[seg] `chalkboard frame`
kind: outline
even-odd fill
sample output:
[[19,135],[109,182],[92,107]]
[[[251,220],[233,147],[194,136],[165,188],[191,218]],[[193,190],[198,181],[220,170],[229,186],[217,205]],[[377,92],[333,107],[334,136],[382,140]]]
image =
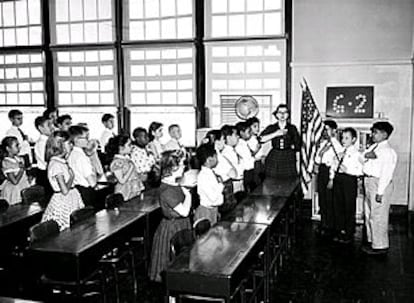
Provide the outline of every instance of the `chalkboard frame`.
[[[374,117],[374,86],[330,86],[326,88],[326,117],[337,118],[360,118],[365,119]],[[338,96],[341,96],[345,99],[351,97],[352,101],[359,97],[359,103],[354,106],[353,110],[349,110],[349,107],[335,102]],[[362,103],[364,104],[363,108],[356,109],[356,105],[361,105]]]

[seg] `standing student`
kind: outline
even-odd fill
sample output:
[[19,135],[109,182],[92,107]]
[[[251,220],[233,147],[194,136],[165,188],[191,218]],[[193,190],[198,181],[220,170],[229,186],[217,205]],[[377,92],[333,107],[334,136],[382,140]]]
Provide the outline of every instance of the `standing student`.
[[255,179],[258,185],[264,178],[264,167],[263,163],[264,157],[262,146],[259,141],[260,125],[260,121],[257,117],[253,117],[246,120],[251,129],[251,134],[252,134],[250,138],[247,142],[253,156],[255,160],[254,167],[254,171]]
[[327,187],[329,180],[330,169],[335,159],[343,152],[343,148],[339,141],[336,139],[337,131],[337,123],[332,120],[324,120],[325,128],[325,136],[315,156],[315,163],[318,164],[317,179],[317,183],[318,199],[321,219],[320,226],[318,231],[321,236],[333,236],[335,227],[334,203],[333,198],[333,190]]
[[[137,127],[133,132],[133,136],[134,140],[131,154],[131,158],[135,165],[137,172],[140,176],[141,180],[144,182],[151,181],[147,178],[151,178],[154,173],[155,169],[154,169],[156,164],[154,156],[148,151],[147,147],[149,139],[147,131],[141,127]],[[159,167],[155,170],[159,171]]]
[[152,281],[162,282],[161,274],[167,267],[170,261],[170,242],[173,236],[178,232],[185,229],[191,229],[190,221],[188,217],[191,205],[191,193],[185,188],[180,186],[176,181],[183,176],[184,168],[182,158],[174,151],[167,151],[162,154],[161,162],[161,171],[162,181],[159,190],[161,211],[162,209],[163,218],[155,233],[153,241],[151,257],[151,262],[149,270],[149,276]]
[[101,120],[104,127],[105,128],[101,134],[99,142],[102,150],[104,150],[107,143],[108,143],[109,139],[115,136],[114,130],[115,120],[115,116],[111,114],[107,113],[103,115]]
[[222,152],[222,156],[228,161],[230,162],[233,167],[235,167],[237,174],[233,180],[233,184],[234,192],[239,192],[244,190],[243,185],[243,180],[244,168],[242,164],[241,158],[235,149],[239,141],[239,137],[236,126],[224,125],[221,130],[225,140],[225,146]]
[[23,113],[19,110],[14,109],[9,111],[8,117],[12,124],[11,128],[7,131],[5,137],[9,136],[17,138],[19,145],[20,145],[19,154],[23,159],[25,164],[25,167],[28,168],[32,162],[32,158],[30,145],[28,137],[21,129],[23,122]]
[[164,148],[160,141],[160,140],[163,135],[163,124],[158,122],[152,122],[149,127],[148,133],[149,139],[148,147],[152,154],[153,154],[156,161],[160,161],[162,153],[164,150]]
[[124,200],[128,200],[132,198],[140,195],[144,188],[135,166],[130,157],[131,151],[132,150],[131,139],[126,135],[119,135],[109,139],[110,140],[106,146],[106,152],[109,158],[112,159],[110,166],[110,170],[115,176],[117,180],[115,187],[115,192],[122,194]]
[[223,180],[213,170],[217,165],[217,154],[212,144],[203,144],[197,148],[196,154],[199,161],[202,166],[197,178],[197,192],[200,198],[200,204],[196,210],[194,216],[194,221],[203,218],[209,219],[211,224],[215,224],[219,218],[218,206],[222,205],[224,201],[223,191],[224,187]]
[[89,139],[89,130],[85,127],[77,125],[70,127],[69,132],[74,146],[68,158],[68,163],[74,174],[74,184],[81,194],[84,204],[88,206],[93,206],[96,208],[101,208],[103,202],[97,200],[95,189],[97,182],[97,177],[92,165],[90,158],[86,154],[84,150],[87,147]]
[[236,126],[240,139],[239,139],[235,149],[237,153],[241,156],[242,163],[244,170],[243,178],[244,186],[246,192],[252,192],[257,185],[258,185],[258,181],[255,180],[254,167],[255,159],[248,145],[248,141],[252,138],[250,125],[245,121],[236,124]]
[[61,131],[69,131],[69,129],[72,125],[72,118],[69,114],[65,114],[58,117],[56,121],[58,128]]
[[187,154],[186,148],[184,146],[180,141],[180,140],[182,136],[182,132],[180,126],[177,124],[173,124],[169,126],[168,131],[171,138],[164,146],[164,151],[171,150],[178,150],[182,152],[184,156],[185,155]]
[[386,254],[389,248],[388,227],[390,200],[393,190],[392,178],[397,162],[397,155],[393,148],[389,144],[388,140],[393,131],[393,127],[389,122],[383,121],[374,123],[371,129],[372,133],[372,139],[374,144],[368,149],[364,155],[364,162],[363,167],[365,191],[364,207],[365,215],[365,223],[367,234],[368,246],[363,247],[363,251],[369,254]]
[[44,117],[47,119],[51,120],[52,126],[53,131],[54,131],[58,130],[57,119],[59,115],[58,110],[57,108],[47,108],[43,113],[43,117]]
[[265,176],[273,178],[297,177],[298,175],[296,164],[296,155],[300,148],[300,144],[301,140],[298,132],[295,126],[289,122],[290,113],[286,104],[280,104],[273,113],[277,120],[276,124],[269,125],[260,135],[262,144],[271,140],[272,144],[272,148],[266,158],[265,163]]
[[60,230],[70,227],[70,216],[73,211],[85,207],[79,192],[74,186],[74,173],[70,168],[66,160],[73,147],[70,138],[69,133],[60,131],[56,131],[48,139],[46,145],[46,160],[48,163],[47,171],[49,182],[52,187],[54,192],[46,209],[42,218],[42,222],[50,220],[56,221],[59,226]]
[[358,184],[358,177],[362,175],[362,163],[359,161],[361,156],[356,145],[357,137],[357,131],[353,128],[345,128],[342,133],[341,141],[344,148],[343,152],[339,154],[339,160],[334,158],[330,171],[330,178],[327,186],[329,189],[333,189],[333,193],[335,232],[337,236],[333,239],[346,244],[352,241],[355,230],[355,225],[356,203]]
[[0,194],[0,197],[6,200],[11,205],[16,204],[21,202],[21,190],[22,190],[30,186],[28,180],[26,173],[25,167],[24,160],[18,155],[20,151],[20,146],[16,137],[8,136],[2,140],[1,147],[2,171],[6,178],[6,180],[3,185],[3,188]]
[[37,166],[36,183],[44,188],[46,196],[46,201],[51,196],[53,191],[48,180],[47,171],[47,162],[45,158],[46,150],[46,143],[50,135],[52,135],[53,129],[52,121],[44,116],[40,116],[35,119],[35,128],[39,131],[40,135],[37,141],[36,141],[34,149]]

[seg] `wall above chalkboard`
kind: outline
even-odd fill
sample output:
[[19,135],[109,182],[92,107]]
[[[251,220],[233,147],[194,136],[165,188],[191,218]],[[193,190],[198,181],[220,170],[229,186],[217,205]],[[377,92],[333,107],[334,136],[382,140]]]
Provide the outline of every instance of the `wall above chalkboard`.
[[373,100],[373,96],[374,86],[349,86],[347,87],[327,87],[326,100],[326,116],[334,118],[373,118],[374,113]]

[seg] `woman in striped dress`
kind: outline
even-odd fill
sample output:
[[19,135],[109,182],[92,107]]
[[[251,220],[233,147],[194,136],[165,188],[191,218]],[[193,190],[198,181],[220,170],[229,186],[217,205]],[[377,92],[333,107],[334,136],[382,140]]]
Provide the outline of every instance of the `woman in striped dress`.
[[178,155],[177,151],[167,151],[162,154],[161,163],[161,184],[159,189],[160,193],[160,204],[163,214],[163,218],[154,235],[149,274],[150,279],[157,282],[161,282],[161,274],[168,266],[170,259],[170,242],[173,236],[179,231],[186,229],[191,229],[191,225],[188,217],[191,205],[191,197],[190,193],[187,189],[180,186],[177,182],[183,175],[184,170],[183,159]]
[[277,120],[275,124],[270,125],[260,134],[261,142],[264,143],[271,140],[272,144],[272,148],[265,159],[265,176],[273,178],[294,177],[298,176],[296,165],[296,154],[300,149],[300,142],[301,142],[299,134],[295,126],[288,121],[290,114],[286,104],[280,104],[273,113]]

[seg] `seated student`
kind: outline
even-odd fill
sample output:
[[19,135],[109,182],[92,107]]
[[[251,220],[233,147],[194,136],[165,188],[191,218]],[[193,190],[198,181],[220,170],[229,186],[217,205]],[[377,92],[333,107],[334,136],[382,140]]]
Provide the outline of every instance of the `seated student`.
[[115,192],[123,195],[125,201],[140,195],[144,188],[141,180],[140,179],[135,166],[130,157],[132,148],[131,143],[131,139],[126,135],[119,135],[109,139],[109,141],[106,147],[106,153],[111,161],[110,170],[115,176],[117,180],[115,187]]
[[16,204],[21,202],[21,190],[22,190],[30,186],[26,173],[24,162],[22,158],[18,156],[20,149],[18,141],[16,137],[6,136],[1,143],[1,154],[0,152],[3,174],[5,175],[6,179],[2,186],[3,186],[2,190],[0,193],[0,198],[4,199],[11,205]]
[[66,114],[64,115],[62,115],[57,118],[57,123],[56,121],[59,130],[62,131],[68,131],[72,124],[72,118],[70,115]]
[[160,161],[162,152],[164,151],[164,148],[160,140],[163,135],[163,124],[158,122],[152,122],[149,127],[148,133],[149,139],[148,147],[149,151],[153,154],[154,157],[157,162]]
[[8,117],[12,124],[11,128],[7,131],[5,137],[9,136],[17,138],[18,142],[20,146],[19,156],[23,158],[26,169],[29,167],[32,161],[31,149],[28,136],[22,131],[20,127],[23,123],[23,113],[19,110],[14,109],[9,111]]
[[184,168],[182,158],[178,155],[176,151],[167,151],[162,154],[161,163],[162,182],[159,189],[160,200],[160,204],[163,215],[163,218],[156,231],[153,240],[150,268],[149,269],[149,276],[152,281],[161,282],[161,274],[168,266],[170,259],[170,242],[173,236],[178,232],[185,229],[191,229],[190,221],[188,217],[191,206],[191,193],[185,188],[180,186],[176,181],[183,176]]
[[35,119],[35,128],[39,131],[40,135],[38,140],[36,141],[34,149],[37,164],[37,168],[36,183],[44,188],[46,195],[46,201],[51,196],[53,191],[48,180],[47,173],[47,163],[45,159],[46,142],[53,131],[52,121],[44,116],[40,116]]
[[59,129],[57,123],[57,119],[59,115],[58,113],[58,109],[56,108],[47,108],[43,113],[43,117],[45,117],[47,119],[51,120],[53,131],[55,131]]
[[236,123],[236,127],[240,138],[235,148],[236,152],[241,156],[242,164],[244,168],[244,172],[243,179],[244,183],[243,185],[246,192],[252,192],[258,184],[255,179],[254,171],[254,167],[255,159],[251,152],[251,151],[248,145],[248,141],[251,137],[251,129],[249,125],[246,121]]
[[102,133],[99,142],[102,150],[105,150],[105,147],[109,140],[111,138],[115,136],[114,129],[114,116],[111,114],[107,113],[102,116],[102,117],[101,121],[105,128]]
[[90,158],[87,155],[84,150],[87,147],[89,139],[89,130],[85,127],[76,125],[70,127],[69,132],[74,146],[68,158],[68,163],[74,174],[74,185],[79,191],[86,206],[93,206],[97,208],[103,207],[102,205],[98,205],[98,203],[102,204],[102,201],[97,201],[95,189],[97,182],[97,177],[92,165]]
[[59,226],[60,230],[70,227],[70,216],[73,211],[84,207],[84,203],[78,190],[74,186],[74,172],[70,169],[66,160],[72,149],[69,133],[60,131],[56,131],[48,139],[46,145],[46,161],[48,162],[47,171],[49,181],[54,191],[49,203],[42,217],[42,222],[50,220],[56,221]]
[[222,152],[223,157],[231,163],[233,167],[235,167],[237,172],[237,176],[233,180],[233,184],[234,192],[236,193],[244,190],[243,185],[243,179],[244,169],[241,160],[240,156],[235,149],[238,143],[239,139],[236,126],[224,125],[221,130],[225,139],[225,146]]
[[148,176],[153,169],[156,163],[153,155],[149,153],[147,148],[148,142],[148,133],[144,128],[138,127],[133,132],[133,136],[134,140],[131,154],[131,158],[135,165],[137,171],[140,176],[142,181],[146,181]]
[[197,178],[197,192],[200,198],[200,204],[196,210],[194,216],[194,222],[201,218],[206,218],[210,220],[211,224],[215,224],[219,218],[218,206],[222,205],[224,202],[224,198],[223,194],[224,186],[223,181],[220,176],[216,175],[213,170],[217,165],[217,154],[212,144],[203,144],[197,148],[196,154],[199,161],[202,166]]
[[391,196],[393,192],[393,176],[397,163],[397,154],[390,144],[388,140],[394,129],[392,125],[386,121],[378,121],[372,125],[371,130],[373,143],[364,154],[363,162],[364,182],[365,194],[364,203],[365,223],[368,245],[362,247],[362,251],[370,255],[387,254],[389,247],[388,224],[390,203]]
[[330,177],[327,187],[331,189],[333,188],[333,197],[335,224],[334,224],[337,236],[334,240],[347,244],[352,241],[355,228],[356,200],[357,196],[357,178],[362,175],[362,163],[359,161],[361,156],[356,145],[355,144],[357,140],[357,133],[355,129],[351,128],[345,128],[342,133],[342,138],[341,140],[345,150],[339,154],[339,160],[334,158],[330,171]]
[[187,155],[187,153],[186,149],[182,143],[180,141],[182,134],[180,126],[177,124],[173,124],[169,126],[168,131],[171,138],[164,146],[164,151],[171,150],[177,150],[182,151],[183,155]]
[[264,160],[264,156],[262,146],[259,141],[260,125],[260,120],[256,117],[251,117],[246,122],[250,125],[252,136],[247,142],[251,152],[255,159],[254,169],[255,179],[257,184],[263,181],[264,177],[264,166],[263,164]]

